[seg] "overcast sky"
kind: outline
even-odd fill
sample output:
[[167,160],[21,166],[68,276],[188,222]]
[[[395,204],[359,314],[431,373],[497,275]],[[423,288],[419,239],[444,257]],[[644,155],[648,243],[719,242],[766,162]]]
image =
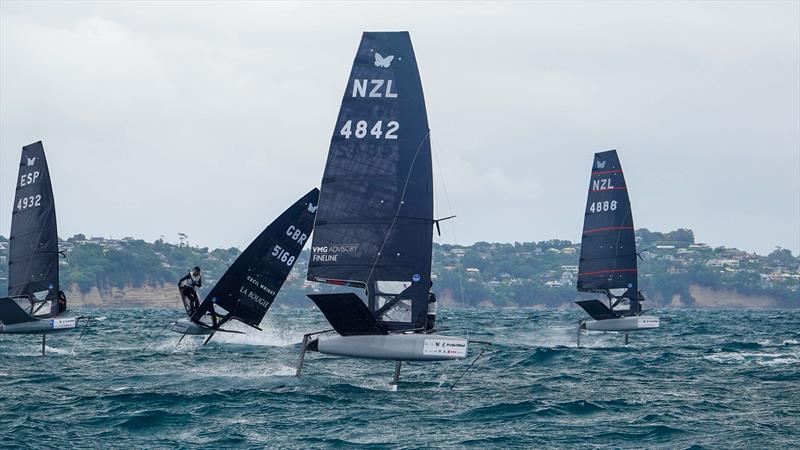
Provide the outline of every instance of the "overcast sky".
[[8,236],[20,147],[43,139],[54,184],[60,236],[84,234],[177,241],[177,232],[185,232],[194,245],[243,247],[282,210],[320,181],[340,102],[362,31],[410,30],[422,77],[432,135],[438,216],[456,214],[441,240],[466,244],[478,241],[514,242],[559,238],[579,241],[593,152],[618,148],[632,198],[635,226],[660,231],[691,227],[699,241],[765,253],[779,245],[800,252],[800,2],[770,2],[453,4],[449,3],[202,4],[145,2],[124,4],[2,3],[0,23],[0,234]]

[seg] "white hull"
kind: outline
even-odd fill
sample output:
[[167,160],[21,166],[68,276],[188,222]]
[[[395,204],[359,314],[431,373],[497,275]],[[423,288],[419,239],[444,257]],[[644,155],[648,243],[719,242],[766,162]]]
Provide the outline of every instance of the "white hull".
[[468,348],[468,341],[462,338],[437,335],[415,334],[392,334],[388,335],[338,336],[318,340],[318,350],[322,353],[331,355],[372,359],[404,361],[436,361],[462,359],[466,357]]
[[638,316],[634,316],[611,319],[599,320],[592,320],[584,322],[585,329],[591,331],[634,331],[659,328],[660,323],[658,317],[643,315]]
[[8,325],[0,324],[0,333],[5,334],[48,334],[68,331],[76,328],[78,323],[78,318],[53,318],[51,319],[39,319],[32,321],[13,324]]
[[175,332],[187,335],[209,335],[214,333],[214,331],[206,327],[201,326],[193,322],[186,318],[182,318],[172,323],[170,329]]

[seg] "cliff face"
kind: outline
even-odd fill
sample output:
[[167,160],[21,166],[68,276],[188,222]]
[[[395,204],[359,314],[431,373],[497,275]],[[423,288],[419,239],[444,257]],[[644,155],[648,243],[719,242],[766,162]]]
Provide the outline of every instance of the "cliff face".
[[[89,293],[81,293],[77,285],[73,285],[70,290],[66,291],[70,306],[82,306],[111,308],[128,307],[145,307],[182,308],[178,291],[174,284],[163,284],[138,287],[113,288],[109,291],[101,291],[94,286]],[[748,295],[742,294],[732,290],[715,290],[692,283],[689,288],[691,298],[688,303],[701,308],[767,308],[779,306],[777,301],[770,296]],[[659,306],[678,307],[688,306],[686,300],[679,295],[675,295],[668,299],[654,298],[655,302],[651,307]],[[450,290],[443,290],[439,297],[440,305],[451,307],[461,306]],[[494,303],[488,299],[481,302],[480,307],[494,307]],[[567,302],[557,306],[561,308],[575,307],[573,302]],[[201,298],[205,294],[201,291]],[[544,305],[534,305],[540,307]]]
[[100,291],[97,287],[93,287],[90,292],[84,294],[79,290],[77,285],[73,285],[67,293],[68,303],[71,306],[110,307],[151,307],[182,308],[180,297],[176,285],[163,285],[137,287],[127,286],[121,289],[113,288],[109,291]]
[[767,296],[741,294],[733,290],[715,290],[694,284],[689,286],[689,291],[697,307],[712,308],[730,308],[734,307],[751,308],[768,308],[778,306],[778,303],[774,298]]

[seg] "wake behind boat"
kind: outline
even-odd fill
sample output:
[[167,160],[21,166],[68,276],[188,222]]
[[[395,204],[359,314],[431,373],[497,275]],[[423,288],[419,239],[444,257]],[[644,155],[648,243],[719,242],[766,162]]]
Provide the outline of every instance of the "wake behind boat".
[[239,256],[222,276],[197,308],[192,308],[190,300],[181,292],[181,297],[188,316],[171,324],[171,330],[186,335],[207,335],[206,344],[216,332],[242,333],[237,331],[221,329],[222,325],[234,319],[260,331],[259,325],[280,290],[312,231],[318,203],[319,191],[316,187],[290,207],[269,225]]
[[81,319],[86,319],[88,325],[89,318],[79,317],[64,318],[60,317],[66,310],[66,297],[59,287],[59,255],[56,214],[51,180],[42,141],[23,146],[13,208],[9,247],[8,297],[0,298],[0,334],[42,334],[42,355],[45,354],[46,335],[75,329]]
[[643,314],[642,305],[645,297],[638,288],[637,254],[631,206],[623,171],[615,149],[595,154],[591,175],[582,236],[577,287],[578,292],[600,293],[606,296],[608,305],[597,299],[576,301],[594,320],[580,321],[578,332],[578,346],[580,342],[581,330],[600,331],[620,331],[625,333],[625,344],[628,344],[628,332],[659,327],[659,318]]
[[429,328],[427,318],[431,278],[432,235],[435,222],[433,215],[433,189],[430,135],[419,72],[408,32],[365,32],[362,37],[344,95],[331,142],[321,185],[320,208],[316,220],[307,279],[315,282],[365,289],[366,301],[354,292],[308,295],[339,335],[328,338],[326,331],[305,335],[296,374],[301,373],[306,350],[341,356],[396,361],[393,385],[397,385],[402,361],[434,361],[466,358],[469,344],[467,339],[433,334],[437,330]]

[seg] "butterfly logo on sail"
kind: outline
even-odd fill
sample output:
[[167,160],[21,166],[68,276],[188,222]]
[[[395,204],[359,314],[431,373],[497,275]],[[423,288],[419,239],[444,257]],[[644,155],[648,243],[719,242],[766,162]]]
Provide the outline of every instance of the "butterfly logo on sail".
[[314,204],[309,202],[308,205],[308,212],[313,214],[314,213],[317,211],[318,207],[318,205],[314,205]]
[[389,68],[391,63],[394,59],[394,55],[390,55],[384,58],[380,53],[376,52],[374,54],[375,58],[374,65],[377,67]]
[[36,157],[32,157],[34,158],[26,158],[27,160],[27,166],[33,166],[35,163]]
[[605,168],[606,162],[606,160],[600,161],[599,159],[596,163],[597,169],[601,169]]
[[33,295],[36,299],[37,300],[41,301],[45,299],[47,296],[49,292],[49,290],[46,290],[42,291],[34,292]]

